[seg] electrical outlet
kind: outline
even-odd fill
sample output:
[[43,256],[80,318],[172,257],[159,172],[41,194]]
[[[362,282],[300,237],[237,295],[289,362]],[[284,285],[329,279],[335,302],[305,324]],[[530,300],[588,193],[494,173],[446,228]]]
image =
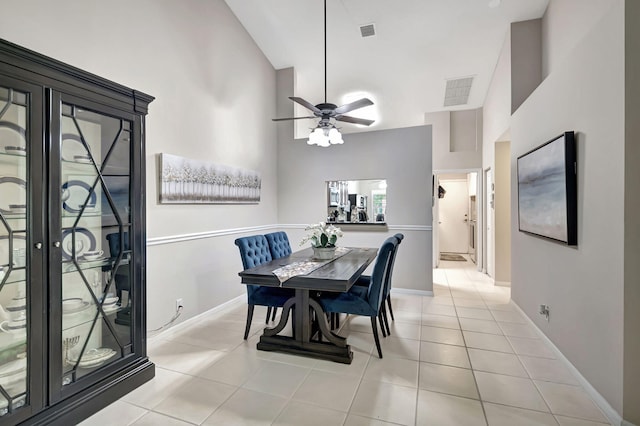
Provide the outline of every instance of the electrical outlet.
[[179,309],[184,307],[183,300],[182,298],[177,298],[176,301],[175,310],[178,311]]
[[550,309],[549,305],[547,305],[541,304],[539,308],[539,314],[544,315],[546,320],[549,321]]

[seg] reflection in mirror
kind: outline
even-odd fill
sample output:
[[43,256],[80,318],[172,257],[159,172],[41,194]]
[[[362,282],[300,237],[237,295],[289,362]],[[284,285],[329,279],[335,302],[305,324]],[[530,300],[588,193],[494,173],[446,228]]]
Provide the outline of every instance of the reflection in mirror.
[[381,224],[386,223],[386,193],[387,183],[385,179],[372,179],[368,180],[353,180],[347,181],[341,180],[331,181],[327,181],[327,222],[348,223],[374,223]]

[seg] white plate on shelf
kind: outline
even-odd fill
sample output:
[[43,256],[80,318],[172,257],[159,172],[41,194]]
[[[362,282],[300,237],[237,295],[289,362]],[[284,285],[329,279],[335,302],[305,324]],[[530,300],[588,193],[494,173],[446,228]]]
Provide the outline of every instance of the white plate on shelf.
[[107,305],[103,305],[103,309],[104,313],[111,313],[116,311],[121,307],[116,304],[118,303],[113,303],[115,304]]
[[84,311],[86,309],[91,305],[91,303],[87,301],[83,301],[80,305],[71,307],[65,307],[63,304],[63,314],[72,314]]
[[0,212],[5,213],[15,213],[10,209],[9,205],[25,204],[27,184],[25,180],[12,176],[5,176],[0,178],[0,203]]
[[[99,366],[112,357],[116,354],[115,350],[108,348],[96,348],[87,350],[78,363],[78,367],[83,368],[91,368]],[[69,357],[67,360],[67,364],[75,366],[78,361],[77,355],[76,357]]]
[[24,128],[15,123],[7,121],[0,121],[0,141],[3,141],[7,143],[5,147],[22,147],[26,146],[26,132]]
[[26,148],[22,146],[5,146],[4,149],[5,153],[12,155],[22,156],[26,156]]

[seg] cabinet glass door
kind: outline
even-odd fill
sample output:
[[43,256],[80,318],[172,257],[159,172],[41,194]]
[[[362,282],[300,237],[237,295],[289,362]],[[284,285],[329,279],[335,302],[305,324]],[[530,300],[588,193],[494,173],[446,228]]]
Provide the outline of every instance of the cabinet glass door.
[[59,207],[62,229],[60,243],[62,267],[61,312],[61,343],[62,385],[66,386],[80,381],[82,377],[104,369],[131,353],[132,339],[130,307],[134,296],[130,290],[132,278],[129,266],[133,255],[130,242],[131,228],[131,198],[130,189],[132,121],[94,111],[63,100],[60,106],[60,172]]
[[29,100],[28,93],[0,85],[0,417],[26,404],[28,371],[27,354],[27,324],[29,301],[27,296],[28,268],[29,257],[27,251],[27,242],[29,238],[28,216],[31,208],[28,199],[28,168]]

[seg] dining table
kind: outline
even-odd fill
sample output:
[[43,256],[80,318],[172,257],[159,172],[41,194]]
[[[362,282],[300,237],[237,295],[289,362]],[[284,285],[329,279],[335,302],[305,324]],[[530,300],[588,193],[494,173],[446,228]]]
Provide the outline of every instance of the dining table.
[[[326,315],[316,298],[328,292],[347,292],[375,258],[377,254],[377,248],[339,247],[333,258],[326,260],[314,259],[313,248],[308,248],[240,272],[241,282],[246,284],[295,289],[294,296],[285,302],[279,322],[273,327],[265,328],[257,345],[257,349],[267,351],[276,351],[318,358],[348,364],[352,362],[353,354],[346,338],[338,335],[330,329]],[[290,335],[283,333],[291,315],[292,329]]]

